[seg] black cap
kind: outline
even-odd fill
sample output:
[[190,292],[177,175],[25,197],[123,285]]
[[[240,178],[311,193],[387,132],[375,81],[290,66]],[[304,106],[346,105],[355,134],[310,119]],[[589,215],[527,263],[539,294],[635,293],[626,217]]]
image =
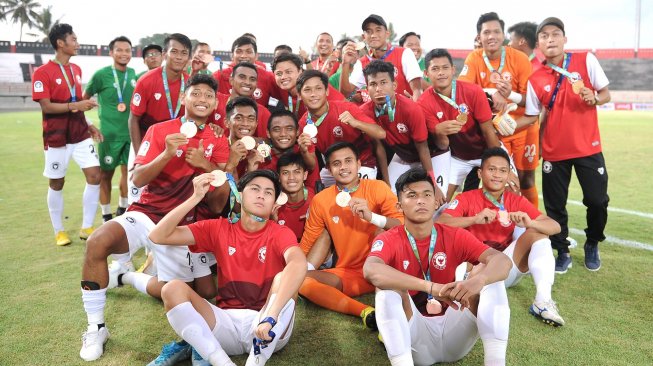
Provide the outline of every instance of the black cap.
[[545,19],[538,25],[538,26],[536,30],[536,35],[538,35],[544,27],[548,25],[552,25],[557,27],[561,30],[562,30],[563,34],[565,33],[564,24],[559,18],[555,17],[549,17]]
[[144,59],[147,52],[148,51],[152,49],[155,49],[159,51],[159,52],[163,52],[163,50],[161,46],[154,44],[150,44],[146,46],[145,46],[142,51],[142,56]]
[[372,23],[383,26],[387,29],[387,25],[383,18],[380,16],[375,14],[371,14],[363,21],[362,26],[362,30],[365,31],[366,27],[367,24]]

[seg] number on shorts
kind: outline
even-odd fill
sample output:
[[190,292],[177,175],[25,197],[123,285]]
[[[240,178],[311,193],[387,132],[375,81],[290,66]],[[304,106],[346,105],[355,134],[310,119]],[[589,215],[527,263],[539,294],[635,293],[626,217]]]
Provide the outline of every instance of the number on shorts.
[[191,266],[192,266],[192,260],[190,252],[187,252],[188,265]]
[[440,175],[436,178],[436,182],[438,186],[443,186],[443,177],[444,176]]
[[536,148],[535,144],[530,144],[532,145],[525,145],[525,150],[524,157],[528,158],[529,157],[535,157],[536,155]]
[[359,172],[358,175],[360,179],[368,179],[368,175],[367,174],[363,174]]

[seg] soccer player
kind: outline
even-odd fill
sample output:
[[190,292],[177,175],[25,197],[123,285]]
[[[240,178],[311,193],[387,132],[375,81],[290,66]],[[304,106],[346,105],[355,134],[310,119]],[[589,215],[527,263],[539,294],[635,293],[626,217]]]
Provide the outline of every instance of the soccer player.
[[96,71],[88,84],[84,93],[84,99],[88,99],[94,95],[98,95],[100,128],[105,140],[98,143],[98,149],[101,173],[100,190],[100,205],[104,222],[112,220],[111,205],[111,196],[112,178],[116,167],[120,166],[121,174],[119,187],[120,195],[116,216],[123,214],[128,206],[127,177],[127,168],[130,146],[128,123],[129,112],[127,107],[131,100],[136,82],[135,71],[127,66],[131,59],[132,47],[131,41],[127,37],[121,36],[114,39],[109,43],[110,55],[113,59],[113,64]]
[[527,274],[532,274],[536,289],[536,296],[529,310],[532,315],[546,323],[556,326],[564,326],[564,319],[559,315],[557,307],[551,296],[551,289],[554,282],[555,262],[549,236],[560,233],[560,225],[549,217],[540,213],[527,199],[505,189],[510,167],[508,154],[500,148],[487,149],[483,154],[481,166],[478,173],[482,183],[482,188],[460,193],[438,219],[440,223],[455,227],[465,228],[484,243],[502,252],[512,259],[512,268],[505,282],[506,287],[514,286]]
[[418,62],[419,67],[422,72],[422,88],[425,89],[430,85],[430,80],[425,75],[425,66],[423,50],[421,46],[421,35],[414,32],[408,32],[402,36],[399,40],[399,46],[412,50]]
[[281,44],[281,45],[276,46],[273,52],[273,58],[276,58],[279,54],[284,53],[291,53],[293,52],[292,47],[289,46],[285,44]]
[[[327,77],[324,73],[314,70],[304,71],[297,81],[297,91],[306,105],[307,111],[298,123],[303,132],[307,125],[313,125],[317,131],[317,135],[312,140],[317,150],[324,154],[333,143],[340,141],[346,141],[356,145],[363,166],[357,170],[361,178],[368,179],[376,179],[377,172],[376,161],[372,148],[371,139],[382,139],[386,137],[385,130],[362,112],[355,104],[343,101],[329,101],[330,90]],[[320,173],[322,183],[328,187],[335,183],[334,177],[330,174],[330,169],[324,168]]]
[[315,195],[311,203],[301,242],[303,252],[310,256],[311,249],[322,250],[315,243],[326,229],[331,239],[338,259],[334,269],[315,270],[325,259],[320,257],[315,263],[311,263],[307,277],[300,289],[300,294],[314,303],[330,310],[361,317],[364,325],[375,330],[374,308],[350,297],[373,292],[375,288],[363,278],[362,266],[372,241],[378,230],[386,230],[401,224],[401,215],[396,208],[396,198],[384,182],[370,179],[360,179],[358,174],[361,164],[357,149],[352,143],[341,141],[333,144],[325,152],[326,164],[336,181],[335,186],[327,188]]
[[[397,226],[377,236],[363,267],[366,280],[379,289],[375,298],[377,322],[391,365],[429,365],[441,362],[454,362],[466,357],[480,336],[483,343],[485,365],[504,365],[509,331],[510,310],[503,280],[507,277],[511,265],[508,257],[500,252],[485,245],[464,229],[433,223],[433,216],[437,206],[435,199],[435,187],[430,177],[423,169],[413,168],[405,173],[397,180],[398,208],[404,215],[405,224]],[[458,265],[466,261],[486,265],[481,271],[463,281],[455,282],[455,271]]]
[[389,42],[390,33],[383,18],[372,13],[362,22],[363,38],[369,50],[368,54],[358,59],[358,55],[352,42],[343,47],[343,67],[340,85],[342,93],[348,96],[365,86],[365,81],[363,70],[372,60],[378,59],[392,63],[395,67],[395,77],[397,81],[397,93],[401,95],[410,95],[416,102],[422,93],[422,87],[421,83],[422,73],[412,51],[401,47],[392,46]]
[[[435,137],[437,148],[444,150],[450,148],[451,152],[447,201],[450,201],[454,193],[474,166],[480,166],[480,158],[483,151],[489,147],[497,147],[501,146],[492,123],[492,113],[484,92],[479,86],[468,82],[452,79],[456,72],[451,56],[447,50],[441,49],[436,49],[429,52],[425,57],[427,76],[431,79],[432,86],[423,94],[418,103],[423,108],[429,131]],[[511,172],[510,185],[514,190],[518,190],[518,180],[516,175]]]
[[151,70],[138,79],[131,102],[128,124],[131,142],[131,146],[128,167],[128,185],[129,193],[128,200],[130,204],[137,200],[140,196],[140,189],[133,184],[133,162],[140,148],[142,138],[149,127],[155,123],[176,118],[184,113],[182,103],[185,87],[188,77],[184,70],[190,58],[190,53],[192,46],[190,39],[183,34],[175,33],[165,38],[164,42],[165,50],[165,65]]
[[329,78],[329,82],[334,88],[340,92],[340,76],[342,72],[342,62],[341,64],[342,56],[342,51],[344,46],[349,42],[353,42],[353,40],[349,38],[343,38],[337,42],[333,56],[334,55],[339,63],[339,67]]
[[281,190],[277,174],[268,170],[257,170],[242,177],[238,184],[242,200],[242,218],[235,224],[224,218],[202,221],[185,226],[176,226],[203,198],[209,189],[209,183],[215,178],[210,174],[202,175],[194,179],[195,193],[166,215],[150,233],[151,241],[164,245],[189,245],[193,251],[214,253],[218,263],[218,294],[215,307],[182,281],[172,281],[163,287],[162,296],[169,323],[176,333],[191,345],[204,360],[208,360],[211,365],[236,365],[230,360],[229,355],[249,354],[246,365],[264,365],[274,352],[280,350],[288,343],[293,329],[295,303],[298,289],[306,274],[306,261],[291,230],[269,219]]
[[309,205],[314,195],[312,190],[307,187],[306,183],[309,172],[307,168],[303,157],[299,154],[293,152],[289,152],[280,156],[276,164],[282,190],[288,197],[287,203],[278,207],[275,220],[281,225],[289,227],[295,234],[299,242],[304,232],[304,227],[308,214]]
[[537,41],[536,34],[537,24],[532,22],[521,22],[515,24],[508,28],[509,38],[510,38],[508,46],[520,51],[526,55],[531,63],[532,70],[535,71],[543,66],[541,61],[535,53],[535,49],[537,46]]
[[253,99],[246,97],[237,97],[228,102],[226,108],[226,126],[229,132],[228,141],[230,149],[227,170],[235,172],[234,176],[237,177],[244,175],[247,171],[249,160],[248,158],[258,153],[255,149],[248,151],[241,139],[246,136],[253,137],[257,128],[257,123],[258,105]]
[[53,26],[49,33],[48,37],[55,51],[54,59],[36,70],[33,76],[32,97],[41,107],[43,119],[43,137],[45,160],[44,176],[50,180],[47,196],[47,203],[54,232],[56,245],[61,246],[69,245],[71,241],[63,226],[63,211],[64,207],[63,190],[66,172],[71,158],[74,159],[85,175],[86,183],[82,200],[83,215],[82,226],[78,236],[85,241],[93,231],[93,225],[100,192],[100,174],[99,163],[92,137],[101,139],[101,132],[88,123],[83,113],[98,105],[95,101],[82,99],[82,86],[81,69],[70,61],[71,57],[76,55],[79,48],[77,37],[70,25],[62,23]]
[[191,75],[194,73],[193,67],[194,63],[196,69],[195,73],[206,74],[211,75],[212,73],[208,68],[209,63],[213,60],[211,48],[210,45],[204,42],[199,42],[193,47],[192,55],[190,61],[190,65],[188,65],[186,70],[187,74]]
[[[196,278],[211,283],[210,270],[204,263],[200,254],[191,255],[185,247],[170,248],[153,245],[147,236],[156,223],[168,212],[192,195],[192,179],[200,173],[210,172],[217,168],[228,170],[225,166],[228,148],[226,138],[216,138],[210,128],[204,128],[207,118],[214,108],[217,85],[214,79],[207,75],[194,75],[183,95],[186,107],[184,116],[154,125],[148,129],[135,161],[134,182],[137,187],[145,187],[140,200],[130,205],[126,213],[104,224],[88,239],[83,268],[81,286],[82,298],[88,321],[88,330],[84,333],[80,357],[88,362],[97,359],[103,354],[103,346],[109,336],[104,317],[107,289],[128,283],[142,293],[159,298],[163,282],[178,279],[191,283]],[[125,265],[136,251],[148,245],[153,251],[157,267],[157,277],[130,271]],[[228,187],[223,187],[208,194],[201,211],[210,211],[214,214],[221,212],[228,196]],[[180,132],[182,124],[191,124],[196,126],[198,133],[190,139]],[[190,223],[196,220],[194,211],[178,222]],[[115,260],[107,271],[107,257],[112,254]],[[196,282],[200,292],[200,283]]]
[[[304,71],[302,67],[303,62],[300,57],[294,54],[285,53],[280,55],[273,60],[272,67],[276,83],[280,91],[280,103],[288,110],[294,113],[300,119],[306,112],[306,102],[300,96],[297,87],[298,80],[300,76]],[[329,85],[327,95],[328,99],[333,101],[340,100],[344,100],[344,96],[334,88]],[[316,73],[316,70],[311,71]]]
[[[517,103],[517,109],[509,114],[516,119],[524,114],[525,97],[528,78],[532,72],[532,68],[527,56],[522,52],[513,48],[504,46],[504,23],[494,11],[480,16],[477,22],[477,30],[482,48],[475,50],[467,56],[464,66],[458,79],[479,85],[491,94],[495,113],[502,113],[508,103]],[[521,192],[532,203],[537,207],[538,203],[538,195],[535,180],[535,171],[539,162],[537,142],[539,138],[537,133],[530,133],[531,139],[527,141],[528,129],[537,129],[537,126],[530,125],[517,131],[510,135],[502,135],[500,139],[514,161],[520,181]]]
[[364,70],[368,92],[372,100],[359,108],[386,131],[386,137],[383,141],[396,153],[388,165],[385,149],[381,148],[377,150],[378,165],[386,182],[394,191],[394,184],[399,176],[412,167],[422,166],[436,181],[440,181],[440,189],[437,193],[439,204],[443,204],[447,188],[444,182],[447,178],[449,159],[446,155],[444,160],[438,160],[437,151],[431,152],[428,143],[429,136],[423,112],[419,105],[403,95],[396,95],[396,82],[394,78],[394,68],[392,64],[378,60],[373,60]]
[[543,166],[542,182],[544,203],[547,215],[559,223],[562,229],[560,233],[551,237],[553,247],[557,250],[556,273],[564,273],[571,267],[572,261],[569,253],[568,228],[568,217],[566,206],[572,167],[575,171],[583,192],[583,202],[587,208],[587,223],[585,249],[585,267],[591,271],[598,271],[601,265],[598,243],[605,239],[604,231],[608,214],[607,210],[609,199],[607,192],[608,176],[600,139],[596,106],[610,102],[609,81],[594,55],[586,52],[574,53],[564,52],[564,46],[567,40],[563,23],[560,19],[552,17],[544,20],[537,28],[538,47],[546,59],[546,65],[532,74],[528,83],[525,123],[533,122],[543,109],[547,110],[546,122],[542,122],[541,135]]
[[311,63],[314,70],[317,70],[331,76],[339,69],[340,63],[334,53],[334,47],[333,38],[328,32],[323,32],[318,35],[315,44],[318,54],[318,58]]
[[161,66],[163,62],[163,55],[162,57],[163,50],[161,46],[154,44],[149,44],[143,48],[142,53],[143,60],[145,65],[147,66],[147,70],[142,72],[137,75],[137,80],[146,73],[150,70],[157,68]]

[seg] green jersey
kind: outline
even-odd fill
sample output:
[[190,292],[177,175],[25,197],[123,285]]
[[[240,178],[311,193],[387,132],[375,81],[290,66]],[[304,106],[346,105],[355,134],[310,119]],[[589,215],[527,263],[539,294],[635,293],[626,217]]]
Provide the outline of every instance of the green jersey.
[[331,75],[329,79],[329,83],[337,90],[339,90],[340,81],[340,77],[342,72],[342,66],[340,66],[336,72],[332,75]]
[[425,81],[430,84],[430,80],[428,77],[424,76],[425,64],[425,59],[426,58],[422,57],[418,60],[418,64],[423,74],[423,76],[422,76]]
[[[136,81],[135,71],[128,67],[125,72],[115,69],[115,75],[118,81],[116,83],[112,66],[108,66],[97,70],[86,87],[86,94],[91,96],[97,94],[99,107],[100,128],[106,142],[107,141],[130,141],[128,126],[128,119],[130,111],[130,104]],[[122,96],[122,103],[124,103],[124,111],[119,111],[119,89]]]

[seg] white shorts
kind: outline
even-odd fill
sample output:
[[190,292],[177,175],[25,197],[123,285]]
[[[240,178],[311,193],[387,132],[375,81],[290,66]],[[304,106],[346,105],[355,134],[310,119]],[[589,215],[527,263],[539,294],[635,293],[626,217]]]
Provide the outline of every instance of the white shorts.
[[[370,168],[370,167],[361,166],[359,170],[358,174],[361,179],[376,179],[377,175],[377,167]],[[334,178],[331,174],[329,170],[323,167],[320,173],[320,178],[325,187],[330,187],[336,183]]]
[[530,273],[529,271],[525,272],[521,272],[518,268],[514,261],[513,257],[514,251],[517,241],[515,240],[502,252],[510,258],[512,262],[512,266],[509,272],[508,276],[504,281],[505,287],[509,288],[516,285],[520,282],[522,278]]
[[443,316],[428,317],[422,316],[410,298],[413,315],[409,322],[413,360],[415,365],[430,365],[441,362],[453,362],[461,359],[469,353],[475,344],[479,337],[476,318],[468,308],[461,311],[448,308]]
[[45,157],[45,165],[43,174],[46,178],[53,179],[60,179],[65,177],[66,173],[71,157],[81,169],[99,166],[99,162],[96,148],[92,139],[88,137],[86,140],[73,144],[68,144],[64,147],[49,147],[44,151]]
[[[439,187],[443,194],[446,195],[448,186],[448,181],[450,152],[447,152],[431,158],[431,162],[434,170],[435,178],[435,185]],[[395,154],[388,167],[389,182],[393,193],[396,193],[395,183],[401,175],[410,169],[423,167],[421,162],[408,163]]]
[[132,182],[133,170],[135,158],[136,158],[134,150],[133,145],[130,144],[130,148],[127,167],[128,171],[127,181],[128,187],[128,204],[130,205],[134,202],[138,201],[140,197],[141,193],[141,188],[136,187]]
[[186,282],[191,282],[196,278],[202,277],[210,275],[210,259],[206,253],[191,253],[186,246],[166,246],[154,244],[149,238],[149,234],[155,225],[151,219],[142,212],[132,211],[128,211],[121,215],[111,220],[120,224],[125,231],[129,246],[129,254],[131,258],[140,248],[148,248],[154,252],[154,257],[157,267],[157,276],[160,281],[170,281],[174,279],[178,279]]
[[[229,356],[245,354],[249,353],[253,344],[254,332],[260,321],[261,312],[248,309],[232,309],[224,310],[208,302],[213,310],[216,321],[216,326],[212,331],[214,336],[220,345]],[[287,345],[293,330],[294,320],[293,314],[293,321],[291,321],[283,338],[280,338],[276,344],[273,352],[277,352]],[[277,337],[281,337],[281,334],[276,334]]]
[[467,160],[462,160],[455,157],[451,157],[450,161],[449,178],[449,184],[460,186],[465,180],[470,171],[475,167],[480,167],[481,163],[481,159]]

